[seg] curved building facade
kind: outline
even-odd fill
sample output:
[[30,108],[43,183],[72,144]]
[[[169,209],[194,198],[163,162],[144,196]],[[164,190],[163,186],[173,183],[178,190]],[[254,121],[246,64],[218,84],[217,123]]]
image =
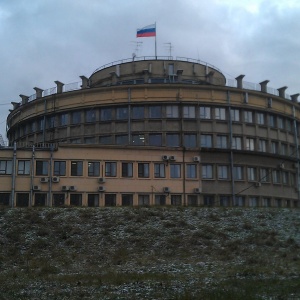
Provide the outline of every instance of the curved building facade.
[[36,93],[30,97],[20,95],[22,102],[12,102],[13,108],[7,118],[7,135],[11,146],[0,148],[0,177],[4,184],[0,192],[0,203],[13,206],[54,205],[102,206],[111,205],[178,205],[257,206],[297,207],[299,202],[299,159],[298,146],[300,110],[297,100],[298,94],[287,97],[284,86],[276,91],[269,88],[267,80],[255,86],[243,81],[243,75],[238,76],[231,87],[222,72],[210,65],[194,60],[181,58],[175,59],[158,57],[154,59],[143,59],[119,61],[99,68],[89,78],[81,76],[82,83],[66,85],[56,80],[56,87],[46,90],[35,87]]

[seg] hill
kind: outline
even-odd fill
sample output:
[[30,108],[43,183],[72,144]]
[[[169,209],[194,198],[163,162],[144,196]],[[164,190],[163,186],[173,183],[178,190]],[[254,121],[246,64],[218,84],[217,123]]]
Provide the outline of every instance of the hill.
[[54,208],[32,209],[0,209],[0,299],[300,299],[300,217],[299,210],[285,209],[213,208],[158,207],[151,208]]

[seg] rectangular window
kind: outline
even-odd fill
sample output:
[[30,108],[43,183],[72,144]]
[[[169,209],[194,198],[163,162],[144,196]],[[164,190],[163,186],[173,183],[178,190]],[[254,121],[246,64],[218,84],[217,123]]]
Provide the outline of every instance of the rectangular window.
[[53,206],[57,207],[62,206],[65,204],[65,194],[63,193],[59,193],[61,194],[53,194]]
[[82,194],[70,194],[70,205],[73,206],[82,206]]
[[201,134],[201,147],[207,148],[211,148],[212,146],[212,135],[205,134]]
[[280,171],[278,170],[273,170],[272,174],[273,176],[273,183],[278,184],[280,183]]
[[260,139],[259,142],[259,146],[258,144],[259,148],[259,151],[262,152],[267,152],[267,141],[263,139]]
[[123,161],[122,166],[122,177],[133,177],[133,163],[124,163]]
[[155,205],[166,205],[166,195],[155,195]]
[[99,194],[88,194],[88,207],[98,207],[99,205]]
[[163,163],[155,163],[154,166],[154,177],[157,178],[165,178],[165,164]]
[[240,137],[234,137],[236,136],[232,137],[232,149],[241,150],[242,148],[242,138]]
[[117,166],[116,162],[106,162],[105,165],[105,176],[108,177],[116,177],[117,173]]
[[144,134],[133,134],[132,137],[132,145],[141,146],[145,144],[145,139]]
[[269,126],[274,128],[275,126],[276,128],[276,117],[273,115],[269,115]]
[[67,125],[68,123],[68,114],[66,113],[62,114],[60,116],[60,125],[63,126]]
[[260,182],[270,182],[269,171],[269,170],[265,168],[261,168],[260,171]]
[[272,141],[271,144],[271,153],[276,154],[278,154],[278,142]]
[[207,206],[214,206],[215,201],[214,200],[214,196],[206,195],[203,197],[204,205]]
[[218,179],[223,180],[230,178],[228,176],[228,166],[224,166],[220,165],[219,167],[218,165]]
[[173,178],[181,178],[181,165],[179,164],[171,164],[170,167],[170,177]]
[[84,143],[87,144],[95,144],[95,137],[88,137],[84,138]]
[[9,206],[10,202],[10,193],[0,193],[0,206]]
[[128,119],[128,107],[117,107],[116,112],[116,119],[119,120],[124,120]]
[[76,111],[72,113],[72,117],[71,121],[72,119],[72,123],[73,125],[76,124],[80,124],[81,120],[81,111]]
[[36,175],[39,176],[47,176],[48,174],[48,161],[36,161]]
[[105,194],[105,206],[116,206],[116,194]]
[[44,119],[39,119],[37,122],[37,130],[40,131],[44,129]]
[[200,119],[211,119],[211,108],[209,107],[200,107]]
[[213,177],[213,166],[211,165],[202,165],[202,179],[212,179]]
[[162,146],[162,135],[160,134],[149,134],[149,145],[152,146]]
[[286,122],[286,127],[287,131],[291,132],[292,130],[292,125],[291,120],[287,119]]
[[227,147],[227,136],[223,135],[218,135],[217,138],[217,148],[219,148],[226,149]]
[[226,120],[226,112],[225,108],[215,108],[215,119],[218,120]]
[[133,204],[133,195],[131,194],[122,194],[122,206],[132,206]]
[[235,196],[234,202],[233,204],[234,206],[238,206],[242,207],[240,206],[245,206],[245,198],[242,196]]
[[88,176],[91,177],[96,177],[100,176],[100,162],[88,162]]
[[197,178],[197,165],[195,164],[187,164],[186,167],[186,177],[189,178]]
[[54,161],[54,166],[53,175],[56,176],[65,176],[66,174],[66,161]]
[[198,146],[196,144],[196,134],[184,134],[184,146],[190,148]]
[[142,106],[134,106],[133,108],[132,106],[131,117],[133,119],[144,119],[144,107]]
[[281,154],[283,155],[287,155],[288,151],[288,147],[287,144],[282,143],[281,146]]
[[111,144],[112,144],[112,136],[100,136],[99,139],[99,143],[102,144],[106,144],[104,145]]
[[161,106],[149,106],[149,118],[162,118],[162,111]]
[[71,176],[82,176],[83,174],[83,162],[81,161],[71,161]]
[[258,198],[256,197],[250,197],[249,200],[249,207],[257,207],[258,205]]
[[244,121],[247,123],[253,123],[253,112],[251,111],[244,111]]
[[149,195],[138,195],[138,205],[143,206],[149,206],[150,204],[150,199]]
[[29,175],[30,173],[30,161],[28,160],[19,160],[18,163],[18,175]]
[[256,168],[252,167],[248,167],[247,169],[247,173],[248,181],[256,181]]
[[264,113],[257,113],[256,117],[257,115],[257,124],[261,125],[265,125],[265,117]]
[[12,173],[12,161],[10,160],[0,160],[0,175],[11,175]]
[[254,139],[252,138],[246,138],[246,150],[253,151],[255,150],[254,143]]
[[195,118],[195,107],[193,106],[184,106],[183,109],[183,118]]
[[102,108],[100,111],[100,120],[103,121],[107,121],[112,120],[112,109],[110,108]]
[[289,183],[289,173],[287,171],[283,171],[282,174],[282,183],[286,185]]
[[149,178],[149,163],[138,163],[138,177],[141,178]]
[[240,120],[240,114],[238,109],[232,109],[230,110],[231,114],[231,120],[235,122],[239,122]]
[[170,106],[166,106],[166,117],[169,118],[178,118],[179,116],[178,106],[174,105],[168,105]]
[[220,206],[225,206],[225,207],[229,206],[230,202],[230,200],[229,196],[220,196]]
[[180,206],[182,203],[181,195],[171,195],[171,205],[178,206]]
[[53,116],[51,116],[47,118],[48,129],[49,128],[54,128],[55,126],[55,117]]
[[128,135],[118,135],[115,137],[116,145],[127,145],[128,143]]
[[234,180],[242,180],[244,179],[243,172],[243,167],[241,166],[236,166],[234,167],[233,168],[233,176]]
[[95,109],[91,109],[86,111],[85,112],[85,122],[95,122],[96,120],[96,113]]
[[282,117],[278,117],[277,120],[277,124],[279,129],[284,129],[284,119]]
[[166,146],[173,147],[179,147],[179,134],[166,134]]
[[197,195],[188,195],[188,205],[191,206],[197,206],[198,204],[198,199]]

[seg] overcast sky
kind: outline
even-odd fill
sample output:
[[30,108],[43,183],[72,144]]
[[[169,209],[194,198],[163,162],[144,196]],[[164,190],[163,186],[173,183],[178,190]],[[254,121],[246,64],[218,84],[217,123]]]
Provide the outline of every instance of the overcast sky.
[[[11,101],[21,101],[19,94],[32,95],[35,87],[47,89],[55,86],[54,81],[58,80],[64,83],[68,83],[80,81],[79,75],[90,76],[95,69],[109,62],[131,57],[133,52],[140,56],[154,55],[154,38],[136,38],[136,29],[157,22],[157,54],[163,56],[170,55],[169,42],[172,46],[171,55],[199,59],[218,67],[227,78],[234,78],[241,74],[245,75],[245,81],[258,83],[266,79],[270,80],[269,86],[277,89],[288,85],[287,94],[294,94],[300,92],[299,80],[300,76],[300,0],[148,0],[89,0],[85,1],[73,0],[0,0],[0,133],[6,139],[5,127],[8,111],[12,106]],[[136,42],[143,42],[138,49]]]

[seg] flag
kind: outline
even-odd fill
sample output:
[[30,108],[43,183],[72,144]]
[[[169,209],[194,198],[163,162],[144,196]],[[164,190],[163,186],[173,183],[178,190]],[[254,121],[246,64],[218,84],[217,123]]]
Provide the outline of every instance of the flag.
[[142,28],[137,29],[137,33],[136,35],[137,39],[139,37],[155,37],[156,35],[156,24],[152,24],[147,26],[146,26]]

